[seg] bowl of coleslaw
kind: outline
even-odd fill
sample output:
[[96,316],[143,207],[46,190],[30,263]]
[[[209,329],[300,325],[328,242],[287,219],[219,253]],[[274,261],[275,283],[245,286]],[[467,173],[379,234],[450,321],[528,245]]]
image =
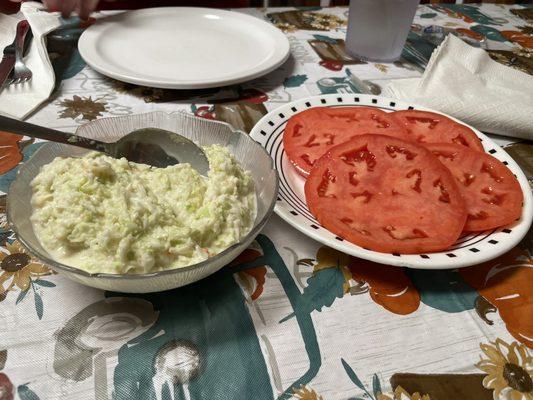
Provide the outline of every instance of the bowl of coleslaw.
[[210,164],[207,177],[201,176],[186,163],[160,169],[134,163],[64,144],[46,143],[21,167],[8,193],[7,204],[8,220],[18,239],[30,253],[58,272],[77,282],[101,289],[137,293],[161,291],[183,286],[208,276],[230,262],[250,244],[266,223],[277,199],[278,179],[271,159],[264,149],[247,135],[222,122],[203,119],[179,112],[175,113],[154,112],[146,114],[100,119],[81,126],[76,133],[81,136],[112,142],[133,130],[150,127],[173,131],[191,139],[204,148]]

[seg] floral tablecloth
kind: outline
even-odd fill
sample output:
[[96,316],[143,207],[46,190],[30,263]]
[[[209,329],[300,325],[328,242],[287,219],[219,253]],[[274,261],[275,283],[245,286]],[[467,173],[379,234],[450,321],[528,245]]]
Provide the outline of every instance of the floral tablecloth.
[[[533,399],[532,367],[533,325],[533,243],[531,235],[509,253],[483,265],[457,270],[429,271],[395,268],[355,259],[310,240],[274,216],[252,246],[230,265],[202,282],[169,292],[141,295],[105,292],[77,285],[28,256],[7,226],[4,213],[0,217],[0,400],[71,399],[290,399],[429,399],[434,400]],[[93,119],[153,111],[185,110],[201,117],[224,120],[247,132],[266,111],[291,100],[322,93],[356,93],[369,90],[377,94],[392,79],[420,76],[435,45],[442,39],[438,32],[451,32],[479,43],[498,61],[533,74],[533,9],[525,6],[432,4],[419,7],[402,59],[391,64],[367,62],[349,57],[344,51],[347,9],[252,9],[238,10],[271,21],[284,31],[290,40],[292,56],[278,71],[242,85],[197,91],[174,91],[135,86],[108,79],[87,67],[76,50],[76,41],[86,24],[72,18],[48,37],[48,47],[57,77],[57,87],[49,101],[29,118],[29,122],[70,131]],[[19,165],[43,144],[26,138],[0,134],[0,191],[6,193]],[[507,147],[529,176],[533,177],[532,145],[499,138],[499,143]],[[5,208],[5,195],[0,196],[0,207]]]

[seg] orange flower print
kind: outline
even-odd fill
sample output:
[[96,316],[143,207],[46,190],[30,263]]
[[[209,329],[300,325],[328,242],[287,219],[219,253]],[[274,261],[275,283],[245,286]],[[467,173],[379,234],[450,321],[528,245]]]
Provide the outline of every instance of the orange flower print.
[[525,344],[529,347],[533,347],[533,298],[533,257],[529,251],[516,247],[513,250],[495,259],[473,267],[459,269],[459,273],[465,282],[477,290],[479,294],[498,310],[500,316],[505,323],[509,333],[519,341]]
[[420,296],[410,279],[405,273],[403,268],[396,267],[380,264],[362,259],[352,258],[349,268],[354,280],[367,285],[371,297],[375,302],[391,312],[402,315],[409,314],[417,310],[420,304]]
[[19,147],[19,143],[24,136],[12,134],[6,132],[0,131],[0,175],[7,172],[15,167],[22,161],[23,157],[21,150]]
[[[262,294],[266,276],[266,266],[261,266],[259,267],[251,268],[238,272],[239,281],[245,292],[250,296],[251,300],[257,300],[260,296]],[[262,256],[262,251],[258,245],[256,249],[254,245],[255,241],[250,247],[242,252],[229,266],[234,266],[253,261]]]

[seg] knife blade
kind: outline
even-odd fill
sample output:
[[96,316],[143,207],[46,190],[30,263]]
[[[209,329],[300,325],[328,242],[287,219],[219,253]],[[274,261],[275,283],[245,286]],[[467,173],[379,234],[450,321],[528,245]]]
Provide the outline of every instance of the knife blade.
[[12,43],[4,48],[2,60],[0,62],[0,89],[3,87],[8,77],[13,69],[16,59],[15,51],[17,38],[19,34],[23,31],[27,29],[28,25],[28,21],[22,19],[17,25],[16,30],[16,34],[15,38]]
[[3,88],[4,85],[14,66],[15,62],[15,54],[13,45],[5,46],[2,59],[0,63],[0,88]]

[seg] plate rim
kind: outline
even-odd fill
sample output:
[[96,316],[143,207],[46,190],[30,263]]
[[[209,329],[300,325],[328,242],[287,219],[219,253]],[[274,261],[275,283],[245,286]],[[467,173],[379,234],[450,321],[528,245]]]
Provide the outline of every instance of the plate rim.
[[274,39],[274,54],[270,56],[271,60],[265,66],[255,69],[250,72],[223,79],[219,78],[195,80],[180,80],[178,76],[174,79],[147,79],[126,73],[117,71],[98,64],[98,57],[95,50],[95,44],[104,27],[98,20],[92,25],[85,29],[78,41],[78,51],[85,62],[94,70],[108,77],[124,82],[143,86],[167,89],[204,89],[216,87],[222,87],[244,82],[260,77],[278,68],[287,61],[290,56],[290,43],[287,37],[283,32],[267,21],[251,15],[234,11],[201,7],[152,7],[136,10],[130,10],[107,16],[103,18],[122,18],[127,15],[141,15],[163,10],[175,10],[196,12],[200,14],[207,12],[213,14],[231,16],[246,20],[260,27]]
[[[519,233],[514,235],[512,240],[490,252],[483,252],[468,254],[469,257],[451,258],[445,262],[437,262],[433,259],[431,264],[404,260],[399,257],[393,257],[391,253],[384,253],[366,250],[359,246],[347,241],[339,241],[324,237],[318,230],[314,231],[301,223],[296,218],[278,204],[281,200],[277,201],[274,211],[287,223],[305,235],[316,241],[353,256],[383,264],[407,268],[434,270],[466,267],[483,263],[498,257],[515,247],[527,234],[531,226],[533,218],[533,195],[531,190],[525,190],[530,187],[527,179],[521,168],[516,162],[503,148],[482,132],[457,118],[436,110],[404,100],[369,94],[352,93],[348,94],[331,94],[317,95],[298,99],[282,105],[272,110],[260,119],[251,130],[250,135],[254,140],[272,136],[270,131],[266,136],[260,133],[262,126],[273,120],[282,121],[272,127],[280,126],[288,121],[291,116],[285,116],[284,111],[299,105],[305,105],[306,109],[328,105],[328,100],[337,100],[338,106],[364,106],[380,108],[385,108],[382,103],[395,104],[396,110],[413,109],[434,112],[445,116],[472,129],[482,140],[484,145],[487,144],[504,152],[511,161],[509,165],[516,174],[524,196],[524,200],[521,218],[527,222],[521,225]],[[321,228],[335,237],[336,235],[322,226],[317,222]],[[426,254],[448,254],[443,251]],[[501,227],[498,233],[503,231],[506,227]],[[497,229],[490,232],[491,236]],[[277,167],[275,158],[273,164]],[[404,256],[418,256],[408,254]],[[271,152],[267,150],[271,156]]]

